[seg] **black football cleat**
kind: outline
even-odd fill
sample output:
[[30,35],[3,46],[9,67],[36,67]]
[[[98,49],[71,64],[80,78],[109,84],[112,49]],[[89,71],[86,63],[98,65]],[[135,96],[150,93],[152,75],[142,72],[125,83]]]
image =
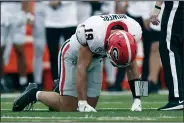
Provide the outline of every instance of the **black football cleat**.
[[31,105],[33,105],[31,104],[36,103],[36,93],[38,90],[37,84],[33,83],[29,83],[29,84],[26,89],[19,97],[14,100],[13,105],[12,111],[16,112],[21,111],[23,111],[27,105],[28,107],[30,103]]
[[179,101],[175,102],[170,102],[164,106],[158,109],[158,110],[163,111],[176,110],[183,110],[184,108],[184,101]]

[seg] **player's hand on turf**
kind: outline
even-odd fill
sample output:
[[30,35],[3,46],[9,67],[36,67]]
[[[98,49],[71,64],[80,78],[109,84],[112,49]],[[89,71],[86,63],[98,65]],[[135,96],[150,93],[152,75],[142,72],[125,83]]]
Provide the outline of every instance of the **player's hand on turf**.
[[96,110],[87,103],[87,101],[79,101],[78,104],[78,111],[81,112],[98,112]]
[[155,8],[154,8],[151,14],[150,21],[151,21],[153,25],[159,25],[160,21],[158,18],[158,16],[160,12],[161,9]]

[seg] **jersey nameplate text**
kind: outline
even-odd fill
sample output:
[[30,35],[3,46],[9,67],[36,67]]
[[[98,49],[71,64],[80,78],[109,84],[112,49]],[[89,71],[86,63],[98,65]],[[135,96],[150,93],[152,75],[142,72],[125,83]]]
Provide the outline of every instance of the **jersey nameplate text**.
[[104,21],[110,21],[114,20],[123,19],[121,18],[127,19],[126,15],[120,14],[119,15],[115,14],[113,15],[102,15],[99,17],[103,18]]

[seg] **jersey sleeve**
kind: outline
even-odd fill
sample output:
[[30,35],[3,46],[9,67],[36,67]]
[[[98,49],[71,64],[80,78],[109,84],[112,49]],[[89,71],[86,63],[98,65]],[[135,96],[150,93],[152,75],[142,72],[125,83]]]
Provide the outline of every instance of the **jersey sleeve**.
[[85,28],[84,25],[83,26],[82,24],[78,26],[76,30],[76,37],[78,41],[81,45],[86,46],[87,44],[87,40],[86,40],[84,28]]

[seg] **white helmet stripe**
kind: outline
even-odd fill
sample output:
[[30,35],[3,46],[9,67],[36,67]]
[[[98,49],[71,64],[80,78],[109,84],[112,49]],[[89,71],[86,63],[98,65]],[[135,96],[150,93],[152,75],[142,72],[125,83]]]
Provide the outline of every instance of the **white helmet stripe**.
[[131,53],[130,43],[128,38],[125,32],[121,31],[120,32],[124,35],[127,47],[128,51],[128,55],[129,55],[128,59],[128,63],[132,62],[131,61],[131,56],[132,58]]

